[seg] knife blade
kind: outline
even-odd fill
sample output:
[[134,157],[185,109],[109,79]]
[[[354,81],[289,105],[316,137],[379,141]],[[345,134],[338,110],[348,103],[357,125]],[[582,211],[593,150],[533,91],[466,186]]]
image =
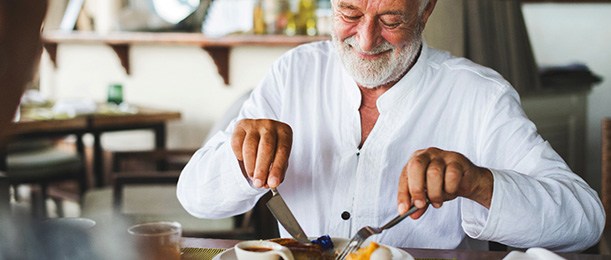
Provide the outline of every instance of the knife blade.
[[307,244],[311,243],[303,230],[290,210],[284,200],[275,188],[272,188],[272,197],[266,204],[269,209],[274,216],[280,223],[298,242]]
[[[272,214],[285,229],[292,235],[294,239],[301,243],[307,244],[311,243],[307,236],[288,207],[284,200],[278,192],[276,188],[271,188],[272,193],[272,197],[266,204]],[[242,160],[237,160],[241,171],[250,186],[253,187],[252,181],[246,172],[244,164]]]

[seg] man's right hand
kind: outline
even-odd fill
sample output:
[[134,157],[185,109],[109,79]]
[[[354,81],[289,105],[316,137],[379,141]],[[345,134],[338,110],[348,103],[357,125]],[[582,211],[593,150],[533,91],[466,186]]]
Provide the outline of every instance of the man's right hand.
[[289,125],[278,121],[267,119],[241,119],[236,126],[232,138],[232,148],[238,160],[243,161],[247,175],[252,181],[255,187],[275,188],[283,181],[286,170],[288,167],[288,159],[291,151],[292,143],[292,130]]

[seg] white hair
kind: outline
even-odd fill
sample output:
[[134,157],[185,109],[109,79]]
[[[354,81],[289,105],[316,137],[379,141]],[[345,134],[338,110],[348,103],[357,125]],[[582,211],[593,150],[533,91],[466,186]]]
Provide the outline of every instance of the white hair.
[[420,0],[419,13],[418,11],[419,15],[422,15],[427,6],[429,2],[429,0]]

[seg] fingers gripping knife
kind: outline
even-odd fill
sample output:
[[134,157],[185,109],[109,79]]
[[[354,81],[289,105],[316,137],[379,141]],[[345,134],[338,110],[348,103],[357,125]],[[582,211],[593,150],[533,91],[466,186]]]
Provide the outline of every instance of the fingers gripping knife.
[[[292,235],[294,239],[301,243],[311,243],[307,236],[288,207],[284,200],[275,188],[271,188],[272,193],[272,197],[266,204],[269,209],[274,216],[283,227]],[[244,165],[243,161],[238,160],[239,165],[242,173],[252,187],[251,179],[247,176]]]

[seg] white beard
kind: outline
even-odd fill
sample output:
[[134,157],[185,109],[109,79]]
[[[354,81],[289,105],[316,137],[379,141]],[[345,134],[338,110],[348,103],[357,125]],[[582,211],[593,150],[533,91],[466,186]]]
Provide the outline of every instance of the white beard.
[[[396,48],[386,41],[377,46],[372,50],[368,52],[362,51],[354,36],[341,40],[336,37],[335,33],[332,34],[332,41],[336,48],[344,66],[347,71],[360,86],[371,89],[378,87],[397,80],[405,73],[418,55],[421,44],[421,29],[417,28],[409,44],[404,48],[396,52]],[[391,51],[376,59],[370,60],[361,58],[357,53],[369,54],[370,55],[377,54],[389,50]]]

